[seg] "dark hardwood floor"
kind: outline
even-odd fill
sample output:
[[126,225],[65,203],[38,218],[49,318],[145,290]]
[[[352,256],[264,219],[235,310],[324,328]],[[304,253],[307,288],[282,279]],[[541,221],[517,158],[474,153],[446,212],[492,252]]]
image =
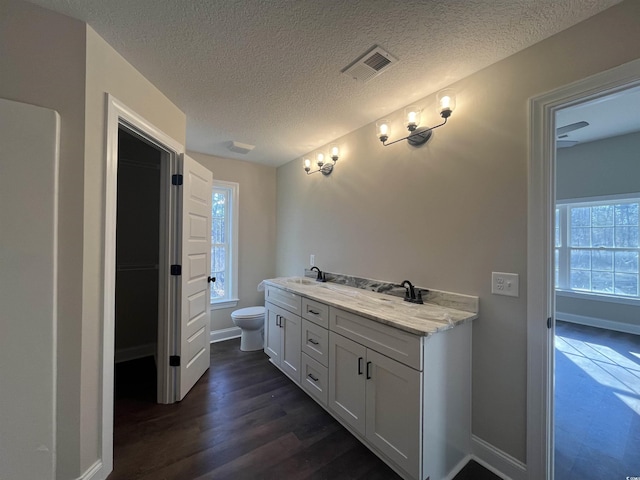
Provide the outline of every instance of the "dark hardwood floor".
[[[298,387],[273,366],[263,352],[240,352],[238,339],[212,344],[210,369],[182,402],[172,405],[155,405],[155,367],[151,358],[116,365],[116,384],[114,447],[114,470],[108,480],[128,480],[279,479],[344,479],[391,480],[400,478]],[[473,461],[457,475],[456,480],[493,480],[498,478]]]

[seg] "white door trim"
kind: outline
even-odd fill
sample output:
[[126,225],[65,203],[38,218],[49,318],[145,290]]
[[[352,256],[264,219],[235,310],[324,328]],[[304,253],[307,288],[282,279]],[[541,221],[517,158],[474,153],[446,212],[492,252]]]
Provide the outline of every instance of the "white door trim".
[[107,93],[105,98],[107,110],[105,153],[104,236],[104,258],[103,269],[104,273],[102,347],[101,357],[102,367],[102,393],[101,416],[102,420],[101,433],[101,449],[102,471],[98,478],[105,478],[113,470],[113,414],[115,334],[115,287],[117,184],[118,152],[118,129],[120,124],[124,124],[159,146],[175,159],[184,152],[184,146],[163,132],[111,95]]
[[553,473],[553,352],[553,329],[546,328],[546,319],[554,315],[553,255],[555,188],[555,114],[558,110],[635,86],[640,85],[640,63],[639,59],[530,99],[530,131],[528,215],[527,339],[527,461],[528,479],[553,479]]

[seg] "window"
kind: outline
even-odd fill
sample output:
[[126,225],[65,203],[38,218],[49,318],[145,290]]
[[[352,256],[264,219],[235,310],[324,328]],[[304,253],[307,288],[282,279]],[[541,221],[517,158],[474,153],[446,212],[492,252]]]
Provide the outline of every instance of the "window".
[[212,191],[211,267],[211,275],[216,278],[211,287],[211,300],[212,308],[226,308],[236,306],[238,300],[237,295],[238,217],[239,184],[214,180]]
[[556,209],[555,240],[555,279],[556,289],[631,299],[640,299],[639,284],[639,222],[640,198],[618,198],[584,202],[574,202],[558,205]]

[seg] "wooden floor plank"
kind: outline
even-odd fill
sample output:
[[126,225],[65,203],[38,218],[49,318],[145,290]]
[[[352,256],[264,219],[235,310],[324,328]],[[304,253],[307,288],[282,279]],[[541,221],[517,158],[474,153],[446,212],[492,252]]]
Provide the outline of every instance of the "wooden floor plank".
[[108,480],[282,480],[311,479],[396,480],[400,478],[303,391],[271,364],[263,352],[240,352],[238,339],[211,345],[211,369],[202,377],[183,401],[172,405],[155,404],[155,370],[153,361],[135,361],[117,365],[116,382],[114,446],[114,470]]

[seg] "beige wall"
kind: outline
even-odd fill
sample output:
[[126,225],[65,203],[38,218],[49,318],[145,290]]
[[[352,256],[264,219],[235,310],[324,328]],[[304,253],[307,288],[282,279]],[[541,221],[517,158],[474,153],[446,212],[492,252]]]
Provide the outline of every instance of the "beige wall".
[[[58,357],[57,390],[57,463],[58,478],[76,478],[80,471],[80,396],[82,289],[83,174],[84,166],[85,30],[85,25],[81,22],[18,0],[1,0],[0,5],[0,97],[54,109],[60,114],[61,121],[59,187],[59,241],[58,245],[57,344]],[[47,288],[38,281],[34,271],[34,287]],[[6,208],[10,200],[2,198]]]
[[82,384],[81,409],[82,424],[81,437],[81,470],[86,470],[99,456],[99,446],[101,417],[99,408],[101,403],[100,390],[101,366],[100,357],[101,347],[103,270],[104,206],[106,106],[105,93],[110,93],[132,110],[178,142],[185,144],[186,117],[179,109],[114,50],[90,27],[86,25],[86,99],[85,110],[86,126],[85,139],[83,271],[82,354],[81,380]]
[[[473,355],[473,434],[524,462],[526,449],[526,315],[528,98],[640,57],[640,2],[627,1],[551,38],[452,85],[457,93],[458,106],[448,125],[436,131],[428,144],[415,150],[404,142],[384,148],[376,138],[373,123],[338,140],[344,154],[330,177],[304,175],[301,161],[294,161],[277,169],[278,199],[277,275],[301,274],[312,252],[320,269],[394,281],[409,279],[422,286],[480,296],[480,319],[474,322]],[[491,271],[520,273],[520,298],[490,295]],[[417,104],[424,106],[423,121],[434,125],[438,120],[433,94]],[[400,128],[395,127],[390,139],[401,136]],[[400,124],[400,111],[392,117]]]
[[216,157],[195,152],[187,152],[190,156],[213,172],[213,179],[239,183],[239,255],[238,276],[239,302],[236,308],[213,310],[211,317],[211,331],[234,327],[230,315],[234,309],[257,305],[264,305],[264,293],[256,291],[258,285],[262,280],[275,276],[276,224],[276,169],[253,163]]

